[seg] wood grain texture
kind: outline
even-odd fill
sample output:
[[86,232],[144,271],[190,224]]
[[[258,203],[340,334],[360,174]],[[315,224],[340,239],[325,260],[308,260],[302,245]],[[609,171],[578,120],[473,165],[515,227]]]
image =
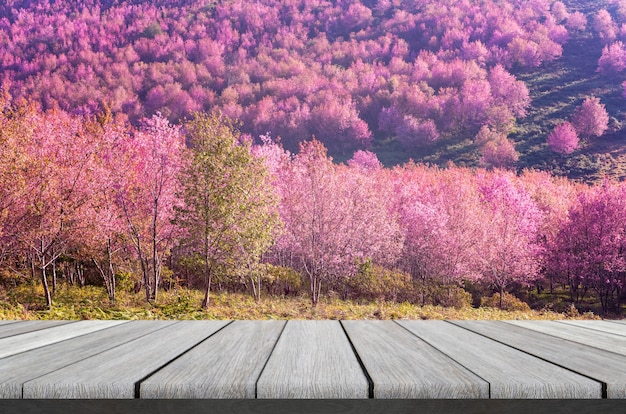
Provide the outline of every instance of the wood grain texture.
[[76,323],[72,321],[47,321],[41,320],[39,321],[20,321],[16,323],[0,326],[0,339],[35,331],[43,329],[48,329],[57,326],[72,323]]
[[0,320],[0,325],[5,325],[15,323],[20,321],[14,320]]
[[609,333],[622,336],[626,336],[626,325],[622,324],[618,324],[612,323],[608,321],[592,320],[563,320],[558,322],[570,325],[579,326],[585,328]]
[[119,324],[126,323],[126,321],[81,321],[59,325],[51,324],[52,327],[29,332],[14,336],[6,337],[0,340],[0,358],[16,354],[40,347],[110,327]]
[[135,398],[135,383],[143,379],[205,339],[228,323],[228,321],[179,321],[160,330],[141,337],[28,382],[23,385],[23,398]]
[[483,398],[489,398],[489,384],[392,321],[342,321],[346,331],[374,384],[374,398]]
[[241,400],[237,399],[205,400],[135,400],[0,400],[0,412],[4,414],[59,414],[78,413],[101,414],[254,414],[268,413],[275,414],[458,414],[561,414],[567,413],[586,414],[624,414],[624,403],[618,400],[455,400],[379,400],[375,399],[313,400]]
[[256,382],[285,325],[285,321],[235,321],[195,348],[161,370],[140,384],[140,398],[255,398]]
[[609,352],[514,325],[498,321],[449,321],[452,323],[543,359],[606,384],[608,398],[626,398],[626,357]]
[[369,384],[342,328],[338,321],[316,320],[292,320],[287,322],[284,330],[257,383],[257,398],[347,398],[369,398]]
[[114,326],[81,336],[1,359],[0,368],[0,398],[21,398],[23,383],[62,368],[135,339],[139,337],[158,330],[175,323],[174,321],[133,321]]
[[626,339],[622,336],[612,334],[595,330],[591,330],[577,326],[562,324],[555,321],[523,321],[505,321],[507,323],[533,330],[571,341],[587,345],[626,356]]
[[510,347],[461,328],[444,321],[399,321],[398,323],[472,372],[490,383],[490,398],[518,399],[573,398],[602,398],[602,384]]

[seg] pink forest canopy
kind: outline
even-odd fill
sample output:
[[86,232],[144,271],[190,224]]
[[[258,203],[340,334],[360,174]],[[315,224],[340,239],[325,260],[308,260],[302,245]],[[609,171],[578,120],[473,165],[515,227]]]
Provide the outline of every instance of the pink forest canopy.
[[[613,1],[614,14],[601,10],[589,19],[558,1],[534,1],[274,0],[250,1],[139,0],[11,0],[0,3],[0,148],[0,272],[29,271],[41,278],[50,305],[49,276],[62,266],[66,275],[81,274],[86,265],[95,267],[113,301],[119,271],[133,272],[148,301],[156,301],[158,287],[184,273],[188,287],[203,284],[192,276],[199,266],[217,260],[225,270],[226,285],[249,279],[260,287],[262,265],[289,270],[308,282],[312,302],[331,289],[349,297],[357,281],[373,268],[426,285],[453,287],[469,282],[501,292],[520,286],[563,283],[577,302],[587,289],[596,291],[605,312],[624,297],[626,258],[624,184],[606,181],[595,188],[528,171],[518,176],[505,170],[519,159],[513,142],[506,137],[530,107],[529,90],[514,74],[559,58],[570,34],[589,26],[603,43],[597,71],[616,80],[625,69],[626,1]],[[223,178],[241,177],[242,182],[212,183],[219,188],[258,185],[247,205],[272,210],[268,215],[277,219],[262,241],[240,239],[240,222],[254,227],[253,215],[225,223],[227,215],[206,218],[204,239],[189,243],[190,231],[182,225],[181,212],[195,210],[184,201],[201,199],[185,193],[183,173],[210,166],[233,167]],[[396,138],[405,149],[470,138],[482,152],[481,163],[491,169],[433,168],[410,162],[387,170],[369,149],[374,139]],[[608,131],[609,115],[598,97],[589,96],[546,137],[551,150],[566,155]],[[235,158],[215,163],[209,150],[191,156],[188,118],[207,112],[242,122],[227,142]],[[228,228],[229,250],[218,243],[202,262],[194,248],[209,245],[211,229]],[[250,251],[253,245],[255,257],[246,257],[246,274],[232,272],[230,252]],[[344,164],[334,163],[329,153],[353,157]],[[250,182],[250,170],[267,179]]]
[[516,118],[523,117],[529,104],[528,89],[509,72],[513,68],[531,68],[560,57],[569,32],[584,25],[579,14],[566,12],[561,2],[512,0],[504,1],[460,1],[342,0],[338,1],[278,0],[213,2],[204,0],[106,1],[11,0],[0,5],[0,79],[13,96],[38,101],[45,110],[56,106],[73,113],[95,113],[105,108],[127,115],[134,124],[158,111],[175,123],[193,111],[220,108],[226,115],[242,121],[242,130],[255,136],[268,133],[281,139],[288,148],[297,150],[297,143],[314,135],[333,152],[367,148],[373,139],[399,135],[404,145],[425,145],[440,140],[452,140],[473,136],[483,124],[506,133]]
[[[236,129],[219,129],[220,115],[200,129],[213,138],[215,145],[239,149],[225,153],[222,162],[215,151],[192,151],[184,144],[199,127],[189,124],[180,129],[158,114],[133,127],[125,120],[105,114],[98,117],[75,116],[56,110],[42,113],[32,106],[11,105],[5,98],[0,115],[0,247],[0,269],[11,272],[23,265],[47,283],[47,274],[60,266],[96,266],[110,294],[114,298],[116,272],[123,270],[137,273],[137,284],[145,289],[147,300],[154,301],[164,278],[194,273],[199,261],[195,248],[206,241],[216,243],[206,260],[219,261],[223,279],[235,284],[244,279],[257,280],[258,263],[290,269],[310,283],[310,294],[314,305],[329,288],[350,295],[364,268],[391,269],[423,285],[458,286],[468,282],[501,292],[515,287],[561,283],[571,287],[572,300],[580,300],[580,290],[594,290],[601,297],[604,311],[619,303],[625,281],[626,221],[625,184],[606,181],[594,188],[538,172],[515,173],[497,169],[434,168],[412,163],[384,169],[373,153],[359,150],[346,164],[333,163],[321,141],[304,142],[296,155],[265,137],[263,144],[255,146]],[[178,216],[207,205],[204,194],[189,186],[189,174],[203,175],[207,167],[230,170],[208,195],[227,185],[234,190],[210,202],[204,235],[189,245],[191,231]],[[257,246],[254,257],[248,257],[245,267],[230,268],[250,246]],[[178,281],[191,286],[202,285],[202,280],[186,278]],[[234,222],[228,212],[236,207],[241,213]],[[237,188],[254,188],[237,197]],[[214,229],[220,229],[221,237],[213,238]],[[254,217],[276,217],[258,222]]]

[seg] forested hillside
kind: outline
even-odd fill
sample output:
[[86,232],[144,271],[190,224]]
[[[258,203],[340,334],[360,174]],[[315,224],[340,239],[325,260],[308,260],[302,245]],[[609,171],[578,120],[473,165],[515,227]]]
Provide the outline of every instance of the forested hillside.
[[[267,0],[254,2],[193,0],[117,1],[14,1],[0,5],[0,42],[5,52],[0,59],[0,75],[11,96],[36,101],[46,110],[55,107],[77,114],[96,113],[105,109],[126,114],[134,125],[159,111],[175,124],[194,111],[220,109],[228,116],[241,121],[243,133],[272,136],[292,151],[314,136],[326,145],[337,160],[347,160],[356,149],[374,150],[386,166],[404,162],[410,158],[443,166],[450,161],[461,166],[536,167],[591,181],[621,170],[622,72],[624,64],[621,24],[625,16],[624,1],[583,2],[569,1],[455,1],[347,0],[343,1]],[[568,120],[586,97],[596,97],[606,106],[611,120],[601,141],[582,135],[580,148],[564,157],[545,144],[555,125]]]
[[313,308],[325,297],[462,306],[513,302],[523,307],[510,293],[539,309],[549,309],[557,298],[583,310],[620,314],[626,299],[626,185],[615,178],[625,176],[623,134],[626,87],[626,0],[596,2],[536,0],[430,1],[378,0],[291,0],[233,1],[183,0],[125,1],[13,0],[0,4],[0,287],[0,306],[10,299],[4,293],[23,285],[43,287],[40,308],[52,309],[57,285],[101,285],[113,304],[119,291],[144,292],[146,302],[154,305],[163,289],[202,289],[202,308],[210,307],[212,291],[248,291],[259,301],[262,294],[285,295],[306,294]]

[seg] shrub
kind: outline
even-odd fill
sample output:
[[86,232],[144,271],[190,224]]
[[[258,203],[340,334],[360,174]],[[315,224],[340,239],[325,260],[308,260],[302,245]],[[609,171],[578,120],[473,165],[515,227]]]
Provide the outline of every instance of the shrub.
[[446,307],[452,307],[456,309],[468,308],[472,306],[472,295],[459,286],[453,285],[446,286],[436,286],[431,290],[430,295],[433,305],[438,305]]
[[357,273],[353,276],[347,279],[346,285],[351,293],[355,298],[359,298],[375,300],[389,300],[396,301],[405,296],[411,289],[411,279],[409,274],[397,270],[393,270],[374,264],[369,260],[360,264]]
[[281,295],[296,294],[300,291],[302,284],[302,278],[300,274],[291,268],[268,264],[264,264],[265,271],[262,279],[262,283],[266,288],[269,294],[276,295]]
[[133,291],[136,282],[135,278],[131,272],[120,271],[115,274],[116,291],[121,292],[127,292],[129,293]]
[[[501,309],[509,311],[516,311],[529,312],[530,308],[528,304],[520,300],[516,297],[509,293],[505,292],[502,297],[502,305]],[[483,298],[481,302],[481,306],[484,307],[500,308],[500,293],[494,293],[491,297],[487,298]]]

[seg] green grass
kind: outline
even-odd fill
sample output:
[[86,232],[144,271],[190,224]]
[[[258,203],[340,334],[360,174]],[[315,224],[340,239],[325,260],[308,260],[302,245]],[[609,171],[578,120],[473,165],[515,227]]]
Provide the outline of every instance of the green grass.
[[199,306],[202,300],[202,291],[183,289],[160,292],[158,304],[147,304],[142,294],[120,292],[115,304],[110,304],[102,287],[88,286],[83,288],[60,285],[54,297],[52,310],[45,310],[42,288],[38,285],[25,284],[8,290],[0,290],[0,319],[18,319],[22,320],[47,319],[77,320],[84,319],[229,319],[263,320],[272,319],[376,319],[380,320],[399,319],[535,319],[598,318],[592,313],[555,312],[550,310],[506,311],[491,307],[464,307],[459,309],[439,306],[419,306],[414,304],[383,301],[346,301],[335,298],[323,297],[317,307],[312,307],[308,295],[290,297],[264,296],[258,304],[249,294],[223,292],[213,294],[209,310],[202,310]]

